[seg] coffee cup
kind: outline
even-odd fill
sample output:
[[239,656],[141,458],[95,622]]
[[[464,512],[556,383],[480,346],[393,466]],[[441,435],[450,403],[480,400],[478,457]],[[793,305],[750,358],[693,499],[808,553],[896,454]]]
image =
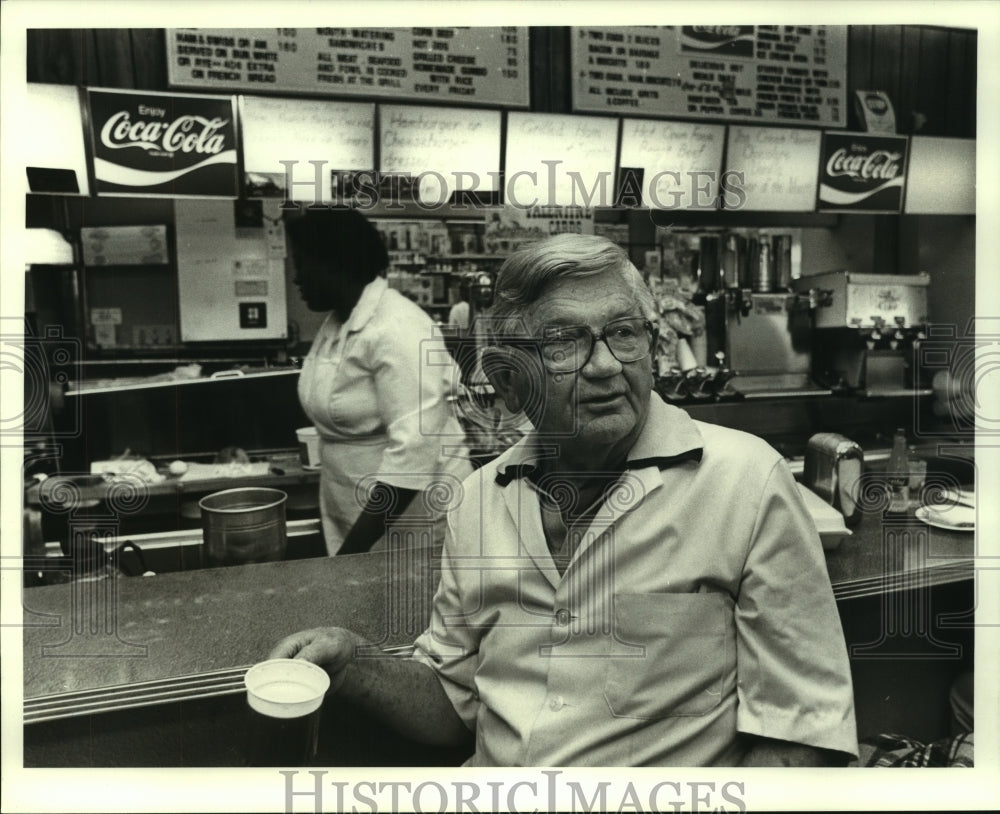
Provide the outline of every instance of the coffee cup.
[[299,446],[300,456],[301,462],[303,466],[311,468],[318,468],[321,462],[320,457],[320,441],[317,429],[314,427],[306,427],[296,430],[296,434]]
[[316,755],[323,699],[330,685],[329,675],[320,667],[302,659],[272,659],[254,665],[247,672],[244,679],[247,695],[249,721],[247,745],[247,763],[251,766],[308,766]]

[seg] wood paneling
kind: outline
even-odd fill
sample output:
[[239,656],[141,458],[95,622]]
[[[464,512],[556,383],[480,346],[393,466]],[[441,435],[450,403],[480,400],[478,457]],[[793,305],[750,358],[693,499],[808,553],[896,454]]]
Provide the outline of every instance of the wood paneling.
[[[968,73],[968,60],[969,52],[975,55],[975,39],[967,31],[951,31],[948,37],[948,68],[947,75],[948,83],[946,97],[947,135],[963,135],[968,127],[967,108],[975,108],[976,78],[975,71]],[[968,136],[974,136],[975,130],[974,125]]]
[[852,93],[855,89],[870,89],[872,85],[872,50],[873,26],[851,26],[848,33],[848,68],[847,72],[848,92]]
[[977,57],[978,40],[975,33],[970,32],[966,40],[965,51],[966,60],[964,76],[968,84],[963,90],[963,95],[968,101],[965,107],[965,122],[962,134],[964,137],[975,138],[977,131],[978,64]]
[[122,88],[137,88],[131,44],[130,32],[126,30],[101,30],[93,31],[93,48],[95,53],[101,85],[105,87]]
[[902,50],[900,62],[900,73],[902,80],[898,97],[892,99],[896,109],[897,130],[903,133],[912,133],[914,121],[913,114],[917,98],[917,84],[915,80],[918,74],[920,59],[920,41],[921,33],[918,27],[911,26],[905,26],[902,32]]
[[[895,106],[898,133],[975,138],[977,66],[976,54],[977,36],[974,30],[918,26],[879,25],[875,26],[850,26],[848,42],[848,91],[871,89],[886,91]],[[859,126],[857,120],[852,116],[851,127]]]
[[165,46],[165,32],[161,29],[134,29],[130,31],[131,39],[131,49],[137,88],[150,89],[167,89],[167,64]]
[[871,72],[869,89],[876,89],[885,91],[893,101],[894,105],[898,105],[901,83],[906,80],[902,75],[901,47],[903,26],[895,25],[882,25],[875,27],[872,39]]
[[948,35],[944,30],[926,29],[921,32],[920,60],[917,72],[917,94],[914,111],[922,114],[926,121],[922,128],[914,131],[927,135],[946,135],[947,77],[946,73],[947,59]]
[[100,81],[93,44],[93,30],[31,29],[27,33],[27,81],[33,82],[64,84],[96,85]]

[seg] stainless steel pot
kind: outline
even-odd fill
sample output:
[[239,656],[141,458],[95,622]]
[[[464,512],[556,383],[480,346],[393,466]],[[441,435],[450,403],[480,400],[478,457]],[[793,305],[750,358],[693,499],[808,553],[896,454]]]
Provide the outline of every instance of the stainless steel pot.
[[208,495],[199,501],[202,517],[203,536],[207,558],[216,563],[238,564],[281,560],[285,556],[287,544],[285,508],[288,494],[280,490],[260,487],[247,487],[226,490]]

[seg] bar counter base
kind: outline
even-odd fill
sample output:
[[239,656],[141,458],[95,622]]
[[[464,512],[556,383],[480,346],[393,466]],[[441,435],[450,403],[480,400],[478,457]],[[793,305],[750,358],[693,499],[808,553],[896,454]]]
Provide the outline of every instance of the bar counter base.
[[[246,767],[245,748],[248,724],[245,697],[239,693],[216,698],[181,701],[137,709],[110,712],[27,725],[24,729],[24,768],[125,768]],[[359,710],[329,697],[323,707],[318,751],[312,766],[335,767],[384,766],[430,767],[459,766],[471,753],[470,749],[429,746],[407,740]]]

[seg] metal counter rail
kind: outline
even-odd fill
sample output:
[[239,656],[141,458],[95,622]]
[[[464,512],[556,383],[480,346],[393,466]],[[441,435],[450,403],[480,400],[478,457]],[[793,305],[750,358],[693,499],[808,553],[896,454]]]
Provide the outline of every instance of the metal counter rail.
[[840,583],[833,586],[835,600],[847,600],[888,594],[895,592],[927,588],[970,580],[974,577],[974,559],[970,557],[946,562],[919,570],[891,575],[883,575]]
[[[216,671],[113,686],[55,694],[24,700],[23,724],[39,723],[93,714],[160,705],[168,703],[239,694],[245,692],[244,676],[251,664]],[[383,647],[381,652],[387,656],[405,657],[411,654],[414,648],[410,645]]]
[[[189,547],[196,548],[204,544],[204,531],[200,528],[172,531],[125,535],[106,538],[102,541],[106,552],[110,553],[125,541],[133,542],[144,551],[154,551],[158,549],[171,549],[181,547]],[[321,522],[319,518],[286,521],[286,537],[293,538],[318,534],[322,534]],[[45,541],[45,557],[56,558],[64,556],[61,545],[58,541]]]

